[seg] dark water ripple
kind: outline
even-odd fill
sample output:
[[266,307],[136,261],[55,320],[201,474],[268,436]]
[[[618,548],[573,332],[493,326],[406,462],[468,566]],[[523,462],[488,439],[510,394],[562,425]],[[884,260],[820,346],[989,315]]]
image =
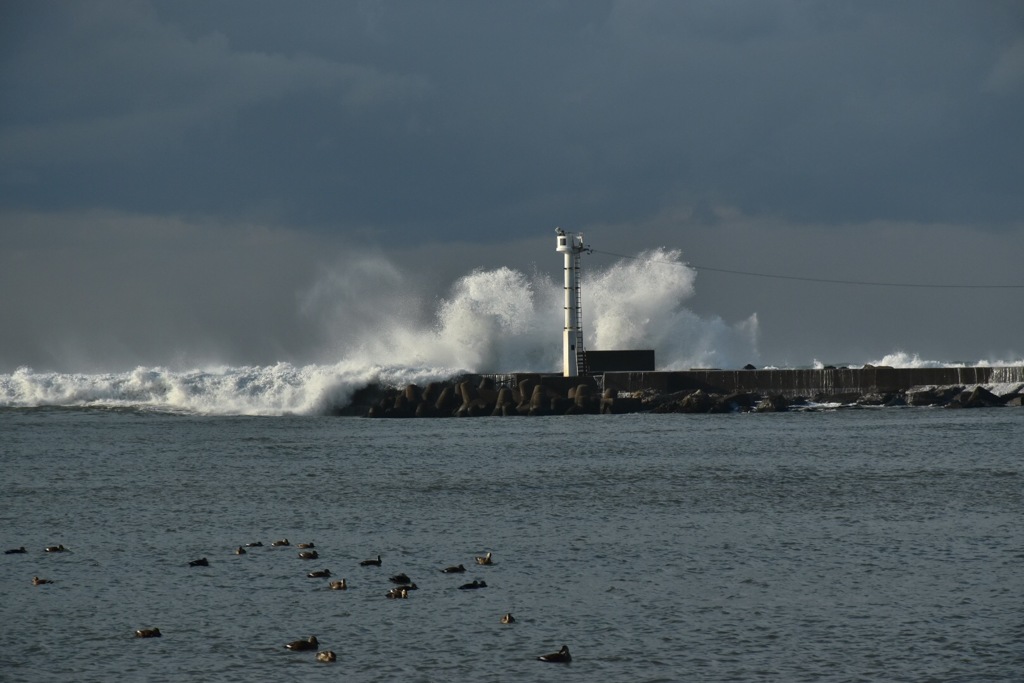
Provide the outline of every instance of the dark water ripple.
[[[1024,679],[1024,624],[1020,611],[1024,413],[1007,411],[875,411],[759,416],[624,416],[578,419],[387,421],[311,418],[208,418],[100,411],[0,411],[1,455],[7,481],[0,509],[4,548],[25,545],[31,553],[0,559],[0,597],[4,622],[0,680],[362,680],[560,680],[727,681],[1003,681]],[[313,634],[340,656],[333,666],[284,649],[283,643]],[[321,559],[303,562],[292,548],[254,548],[241,557],[231,553],[243,542],[316,541]],[[386,600],[387,576],[405,570],[421,587],[406,600]],[[555,668],[534,660],[566,642],[575,654],[572,666]],[[332,591],[305,572],[324,567],[349,581],[349,591]],[[166,634],[162,639],[134,639],[134,629],[156,625]],[[460,592],[459,583],[486,579],[488,589]],[[495,565],[478,567],[471,558],[490,549]],[[360,567],[357,562],[380,553],[383,568]],[[469,571],[447,576],[437,569],[462,562]],[[41,547],[60,542],[69,553],[44,554]],[[33,574],[57,580],[52,586],[31,586]],[[186,562],[204,555],[212,566],[192,569]],[[497,622],[508,610],[519,620],[509,627]]]

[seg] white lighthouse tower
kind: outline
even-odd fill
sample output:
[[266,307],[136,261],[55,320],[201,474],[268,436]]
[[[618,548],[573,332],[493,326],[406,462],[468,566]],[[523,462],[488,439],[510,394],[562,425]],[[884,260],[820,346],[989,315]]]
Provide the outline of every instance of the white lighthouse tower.
[[560,228],[556,228],[556,251],[564,255],[564,319],[563,342],[563,377],[577,377],[581,369],[585,369],[585,352],[583,344],[582,315],[580,292],[580,253],[591,250],[584,245],[582,234],[567,233]]

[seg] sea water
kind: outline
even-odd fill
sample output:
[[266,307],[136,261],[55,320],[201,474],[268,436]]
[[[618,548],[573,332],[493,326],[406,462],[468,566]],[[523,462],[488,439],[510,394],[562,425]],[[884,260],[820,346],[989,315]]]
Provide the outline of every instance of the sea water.
[[[731,415],[640,415],[424,420],[377,420],[307,416],[214,416],[122,408],[0,408],[1,520],[3,549],[25,546],[28,552],[0,558],[0,681],[230,681],[331,680],[370,681],[1011,681],[1024,679],[1024,574],[1024,411],[1010,408],[963,411],[912,408]],[[311,634],[339,657],[332,665],[283,645]],[[403,571],[419,586],[406,600],[388,600],[389,577]],[[325,567],[349,589],[335,592],[306,573]],[[574,656],[569,666],[536,661],[565,644]],[[320,559],[301,561],[293,544],[313,540]],[[160,627],[160,639],[134,639],[136,628]],[[236,556],[236,547],[256,540],[265,545]],[[458,590],[474,578],[488,583],[483,590]],[[360,567],[361,560],[379,555],[383,567]],[[440,573],[439,569],[463,563],[465,574]],[[52,585],[32,586],[33,575],[54,580]],[[269,547],[279,538],[290,538],[290,548]],[[493,566],[474,563],[490,550]],[[59,543],[69,552],[43,552]],[[188,566],[202,556],[209,567]],[[507,611],[517,623],[499,623]]]

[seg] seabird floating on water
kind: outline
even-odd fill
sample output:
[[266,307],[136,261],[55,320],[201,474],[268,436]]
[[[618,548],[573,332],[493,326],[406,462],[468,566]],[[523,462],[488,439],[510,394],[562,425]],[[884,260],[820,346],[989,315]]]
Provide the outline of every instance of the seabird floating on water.
[[298,651],[313,650],[317,649],[319,644],[316,636],[309,636],[309,638],[305,640],[299,640],[293,641],[285,645],[288,650]]
[[539,656],[538,660],[547,662],[558,663],[570,663],[572,659],[567,646],[563,645],[561,649],[557,652]]

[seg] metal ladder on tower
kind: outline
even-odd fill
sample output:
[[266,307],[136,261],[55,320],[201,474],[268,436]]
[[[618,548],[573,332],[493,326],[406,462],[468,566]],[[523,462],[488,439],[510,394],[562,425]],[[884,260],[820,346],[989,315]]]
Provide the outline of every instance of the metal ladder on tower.
[[575,326],[575,343],[578,373],[581,375],[589,374],[583,339],[582,320],[582,309],[580,276],[581,270],[581,254],[583,250],[574,250],[573,261],[575,290],[574,294],[575,308],[574,314]]

